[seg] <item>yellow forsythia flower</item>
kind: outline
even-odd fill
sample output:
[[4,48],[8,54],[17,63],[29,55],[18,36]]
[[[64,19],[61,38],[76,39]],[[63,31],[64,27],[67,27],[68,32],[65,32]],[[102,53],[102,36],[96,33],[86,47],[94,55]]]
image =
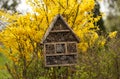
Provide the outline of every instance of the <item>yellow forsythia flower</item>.
[[110,38],[112,38],[116,37],[117,33],[117,31],[113,31],[115,32],[110,32],[109,35]]
[[86,43],[80,43],[78,47],[80,48],[82,52],[86,52],[88,48],[88,44]]
[[103,39],[98,42],[98,43],[100,47],[104,47],[105,43],[106,43],[106,39]]

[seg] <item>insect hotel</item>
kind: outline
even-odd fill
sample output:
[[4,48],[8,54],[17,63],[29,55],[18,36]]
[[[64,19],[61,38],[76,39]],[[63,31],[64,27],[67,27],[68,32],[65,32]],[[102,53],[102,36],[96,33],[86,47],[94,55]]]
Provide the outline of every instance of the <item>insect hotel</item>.
[[75,65],[77,62],[77,43],[79,43],[79,39],[77,37],[74,33],[73,31],[64,20],[62,16],[58,14],[56,17],[55,15],[55,17],[51,24],[48,28],[42,40],[42,42],[44,46],[44,51],[45,65],[46,67],[61,66],[68,66]]

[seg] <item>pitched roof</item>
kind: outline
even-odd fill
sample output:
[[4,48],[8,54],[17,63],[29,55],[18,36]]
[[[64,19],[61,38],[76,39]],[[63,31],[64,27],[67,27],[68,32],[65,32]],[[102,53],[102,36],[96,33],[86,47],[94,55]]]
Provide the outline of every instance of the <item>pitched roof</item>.
[[60,18],[64,23],[71,32],[72,32],[76,39],[79,44],[80,39],[79,41],[79,39],[75,34],[73,31],[65,21],[63,17],[59,14],[57,15],[56,15],[48,28],[44,36],[43,37],[42,41],[41,42],[41,43],[45,43],[44,42],[49,34],[49,33],[52,29],[53,28],[55,23],[57,22],[58,18]]

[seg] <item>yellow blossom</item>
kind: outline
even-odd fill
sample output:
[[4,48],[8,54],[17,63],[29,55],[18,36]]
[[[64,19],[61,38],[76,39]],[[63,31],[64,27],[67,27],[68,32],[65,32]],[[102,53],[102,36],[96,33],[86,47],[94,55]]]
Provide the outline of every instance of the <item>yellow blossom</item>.
[[87,43],[81,43],[77,46],[82,50],[79,51],[86,52],[88,48],[89,47]]
[[117,31],[113,31],[115,32],[110,32],[109,35],[110,38],[112,38],[116,37]]
[[[9,57],[10,55],[10,59],[14,62],[20,60],[22,60],[21,56],[24,56],[26,59],[26,63],[28,63],[36,54],[37,52],[38,56],[38,57],[42,58],[41,51],[39,50],[39,46],[37,46],[41,41],[42,38],[46,31],[46,30],[52,21],[54,17],[58,14],[61,14],[65,20],[68,24],[74,31],[76,35],[80,38],[79,49],[82,49],[79,51],[81,51],[85,52],[90,46],[94,45],[94,43],[97,39],[98,38],[98,34],[96,32],[97,29],[93,29],[97,27],[93,25],[95,24],[93,23],[100,19],[98,17],[94,19],[93,14],[92,12],[94,8],[95,2],[94,0],[83,0],[79,2],[76,0],[41,0],[27,0],[27,3],[30,4],[31,8],[33,9],[33,13],[27,13],[24,15],[22,15],[17,13],[15,14],[11,14],[7,12],[1,11],[0,10],[0,15],[5,17],[1,17],[0,20],[2,20],[9,23],[9,24],[0,34],[0,40],[6,48],[7,49],[2,49],[2,52],[7,56]],[[12,55],[11,53],[12,51]]]

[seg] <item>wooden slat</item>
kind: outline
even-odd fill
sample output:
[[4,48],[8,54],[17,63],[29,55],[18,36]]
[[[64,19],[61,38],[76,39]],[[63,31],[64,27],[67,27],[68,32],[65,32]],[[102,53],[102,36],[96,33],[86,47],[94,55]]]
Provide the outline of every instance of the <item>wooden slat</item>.
[[46,44],[44,44],[44,62],[46,66],[46,46],[45,48]]
[[[77,49],[78,44],[76,44],[76,49],[77,51],[76,52],[78,52],[78,47]],[[78,53],[77,53],[77,57],[76,61],[78,64]]]
[[71,43],[76,43],[77,45],[76,41],[70,42],[72,41],[67,41],[69,42],[56,42],[44,43],[47,44],[60,44]]
[[72,66],[77,64],[75,63],[73,64],[63,64],[51,65],[47,65],[46,63],[45,67],[52,67],[63,66]]
[[53,54],[46,54],[46,56],[54,56],[65,55],[77,55],[77,52],[73,53],[63,53],[57,54],[59,53]]
[[67,54],[68,53],[67,46],[67,41],[65,44],[65,53]]
[[52,30],[54,31],[49,31],[52,32],[69,32],[71,30]]
[[53,43],[54,45],[55,50],[54,52],[56,55],[56,43]]

